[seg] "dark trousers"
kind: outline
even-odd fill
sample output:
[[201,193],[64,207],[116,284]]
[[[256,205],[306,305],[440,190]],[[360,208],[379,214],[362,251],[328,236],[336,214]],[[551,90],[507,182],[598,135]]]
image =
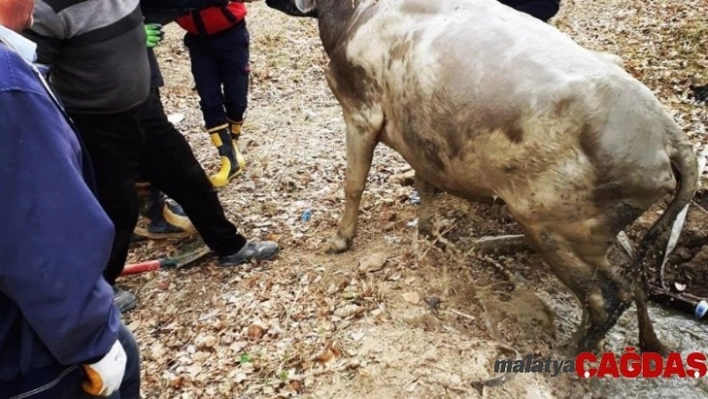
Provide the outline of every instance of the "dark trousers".
[[137,223],[139,203],[135,186],[138,173],[164,193],[180,204],[207,245],[219,256],[234,254],[245,245],[246,240],[226,217],[217,194],[205,172],[194,155],[187,141],[167,119],[159,99],[152,93],[146,102],[130,111],[118,114],[106,115],[71,114],[93,162],[99,201],[115,226],[116,234],[105,277],[113,285],[125,266],[132,233]]
[[[53,366],[33,371],[22,379],[12,383],[14,389],[9,392],[3,392],[0,388],[0,396],[5,397],[3,393],[9,393],[10,397],[31,391],[35,394],[20,397],[30,399],[96,399],[100,398],[85,393],[81,387],[81,382],[86,378],[83,369],[79,364],[68,368]],[[102,399],[140,399],[140,350],[133,335],[123,323],[119,331],[118,339],[125,350],[127,359],[125,372],[119,391]]]
[[239,24],[225,31],[209,36],[186,34],[184,38],[184,42],[189,51],[191,62],[191,70],[200,100],[200,106],[207,129],[225,124],[229,120],[239,122],[243,120],[247,105],[250,69],[249,58],[249,47],[250,37],[244,20]]
[[515,9],[518,11],[526,13],[542,21],[547,22],[558,13],[560,5],[560,0],[499,0],[499,2]]
[[[161,107],[165,108],[162,104],[161,96],[160,92],[159,85],[153,85],[156,87],[151,87],[151,93],[157,98],[160,103]],[[158,68],[157,69],[157,75],[159,75],[161,80],[161,76],[159,73],[159,66],[157,66],[157,62],[155,59],[155,67],[151,64],[151,75],[152,73],[151,83],[155,83],[155,72],[154,68]],[[136,183],[141,184],[150,183],[142,176],[138,170],[138,174],[136,178]],[[151,51],[147,52],[154,57],[154,53]],[[153,49],[148,49],[151,50]]]

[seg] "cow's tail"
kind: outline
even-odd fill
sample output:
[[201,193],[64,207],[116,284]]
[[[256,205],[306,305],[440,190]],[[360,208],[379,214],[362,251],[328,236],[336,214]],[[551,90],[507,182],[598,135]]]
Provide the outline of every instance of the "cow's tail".
[[669,154],[674,174],[678,183],[674,198],[665,211],[649,229],[640,242],[635,259],[637,270],[641,277],[641,289],[648,289],[646,263],[644,258],[650,250],[660,244],[662,245],[661,250],[656,252],[662,257],[669,240],[669,236],[673,223],[681,212],[692,200],[697,190],[698,182],[698,164],[697,157],[690,142],[684,133],[680,130],[679,126],[672,122],[666,129],[669,136]]

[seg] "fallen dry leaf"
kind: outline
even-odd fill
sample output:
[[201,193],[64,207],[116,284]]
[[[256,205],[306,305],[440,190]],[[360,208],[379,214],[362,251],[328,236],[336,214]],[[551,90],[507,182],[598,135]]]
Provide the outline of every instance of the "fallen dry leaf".
[[315,361],[321,363],[325,363],[330,362],[330,361],[335,359],[335,354],[332,349],[327,349],[327,350],[316,358]]
[[234,380],[236,383],[240,383],[246,380],[247,378],[247,374],[242,372],[240,372],[235,375]]
[[304,389],[304,383],[299,380],[292,380],[288,384],[290,388],[291,389],[297,393],[302,393]]
[[170,387],[177,389],[181,388],[182,387],[184,382],[184,378],[182,375],[171,380],[170,385]]
[[197,348],[201,349],[208,348],[212,348],[217,345],[219,341],[218,337],[217,337],[213,335],[198,335],[195,341]]

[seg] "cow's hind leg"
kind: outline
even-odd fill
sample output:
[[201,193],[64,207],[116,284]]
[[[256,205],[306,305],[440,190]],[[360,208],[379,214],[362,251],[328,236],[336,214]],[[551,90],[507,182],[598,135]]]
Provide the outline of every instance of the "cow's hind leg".
[[574,292],[582,305],[583,313],[581,323],[571,342],[571,346],[575,353],[598,350],[608,331],[614,326],[618,319],[631,304],[633,298],[630,287],[619,276],[614,273],[607,257],[608,250],[614,238],[611,233],[603,234],[593,231],[581,222],[569,223],[560,221],[556,223],[546,223],[540,228],[535,229],[527,227],[529,239],[538,250],[559,279]]
[[643,352],[654,352],[659,353],[664,356],[668,356],[669,348],[660,341],[657,336],[648,313],[647,297],[644,284],[637,283],[635,290],[635,299],[637,310],[639,333],[639,341],[640,347]]
[[435,187],[426,181],[416,173],[414,177],[415,186],[420,198],[420,204],[418,208],[418,234],[429,239],[435,238],[438,233],[433,231],[433,218],[435,214],[434,208],[432,204],[435,198]]

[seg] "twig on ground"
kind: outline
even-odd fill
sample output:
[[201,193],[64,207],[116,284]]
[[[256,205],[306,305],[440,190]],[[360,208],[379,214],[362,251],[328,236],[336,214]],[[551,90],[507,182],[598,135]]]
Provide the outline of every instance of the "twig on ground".
[[490,264],[496,268],[500,272],[505,275],[505,276],[514,287],[515,290],[519,285],[526,284],[519,278],[508,270],[507,270],[505,266],[493,259],[487,256],[477,256],[477,260],[478,259]]
[[473,321],[477,320],[472,316],[456,310],[454,309],[449,309],[450,312],[462,317],[466,318],[472,321]]
[[447,246],[454,251],[455,250],[454,246],[442,237],[445,234],[452,230],[455,226],[457,222],[453,222],[449,227],[442,232],[437,233],[435,238],[421,255],[418,259],[423,259],[432,248],[435,247],[438,242],[443,242]]
[[478,251],[488,249],[496,249],[500,247],[507,247],[511,250],[515,245],[516,247],[523,246],[528,246],[528,242],[526,240],[525,235],[522,234],[518,235],[485,236],[475,240],[471,248],[464,255],[465,258],[471,254]]
[[691,203],[701,211],[707,215],[708,215],[708,210],[707,210],[700,205],[694,201],[691,201]]

